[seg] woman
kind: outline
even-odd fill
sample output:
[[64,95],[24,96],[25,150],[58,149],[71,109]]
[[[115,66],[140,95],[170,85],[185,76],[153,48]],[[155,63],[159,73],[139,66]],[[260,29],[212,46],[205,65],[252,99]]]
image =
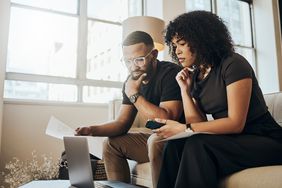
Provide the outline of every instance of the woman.
[[[165,36],[166,41],[172,56],[185,68],[175,77],[181,89],[186,121],[186,125],[171,120],[157,119],[160,123],[166,123],[166,125],[156,130],[157,134],[165,138],[184,131],[208,132],[213,134],[197,134],[187,138],[169,141],[164,151],[162,168],[158,184],[158,188],[186,188],[215,188],[222,177],[247,168],[260,166],[282,164],[281,155],[282,151],[282,129],[275,121],[268,111],[260,88],[251,65],[240,55],[235,53],[230,35],[225,25],[219,17],[209,12],[203,11],[196,11],[180,15],[168,25]],[[214,120],[208,122],[205,114],[211,114]]]

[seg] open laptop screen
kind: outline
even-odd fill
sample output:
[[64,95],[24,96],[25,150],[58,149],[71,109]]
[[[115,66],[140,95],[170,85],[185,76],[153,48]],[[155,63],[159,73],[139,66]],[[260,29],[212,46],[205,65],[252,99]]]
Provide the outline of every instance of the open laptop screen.
[[69,177],[71,185],[76,187],[89,188],[94,188],[94,186],[92,172],[89,153],[87,141],[88,140],[84,137],[74,136],[76,137],[64,137],[64,143],[68,165]]

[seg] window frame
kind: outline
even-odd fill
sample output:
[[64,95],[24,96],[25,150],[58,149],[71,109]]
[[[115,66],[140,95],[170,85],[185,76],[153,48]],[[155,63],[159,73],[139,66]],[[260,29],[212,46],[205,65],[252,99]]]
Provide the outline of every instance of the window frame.
[[[123,24],[120,22],[116,22],[88,17],[87,12],[87,0],[77,0],[78,4],[77,10],[76,14],[70,13],[49,9],[42,8],[10,2],[10,9],[13,7],[18,7],[26,9],[41,11],[51,13],[67,16],[70,16],[78,18],[77,54],[76,67],[76,77],[74,78],[34,74],[11,72],[5,71],[5,80],[17,81],[40,82],[48,84],[66,84],[75,85],[77,88],[77,98],[75,102],[56,101],[46,100],[46,103],[52,102],[65,103],[91,104],[93,102],[83,102],[83,86],[103,87],[110,88],[117,88],[121,89],[123,85],[123,82],[117,81],[99,80],[86,78],[87,70],[87,47],[88,25],[88,20],[98,21],[99,22],[118,25],[120,26]],[[45,100],[29,99],[8,98],[4,98],[4,100],[9,101],[38,101],[45,102]],[[141,12],[144,16],[144,5],[145,1],[141,0]]]
[[[252,0],[237,0],[235,1],[239,1],[247,3],[249,6],[249,16],[250,20],[251,38],[251,46],[249,46],[237,44],[234,43],[234,47],[237,48],[243,49],[247,49],[251,50],[253,56],[252,58],[254,62],[252,62],[252,65],[255,72],[257,73],[257,57],[255,43],[255,39],[254,22],[254,13],[253,9]],[[218,15],[217,6],[217,1],[219,0],[210,0],[211,8],[210,6],[210,11],[215,14]],[[189,4],[189,0],[186,0],[186,4],[188,2]],[[185,11],[191,11],[189,10],[185,9],[187,10]]]

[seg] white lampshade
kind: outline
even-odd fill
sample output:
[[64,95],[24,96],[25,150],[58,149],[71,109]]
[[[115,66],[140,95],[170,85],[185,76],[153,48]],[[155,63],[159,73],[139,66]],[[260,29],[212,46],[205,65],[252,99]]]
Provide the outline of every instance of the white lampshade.
[[165,24],[164,21],[158,18],[147,16],[136,16],[134,17],[130,17],[123,21],[122,24],[122,38],[125,39],[127,35],[135,31],[143,31],[149,34],[153,39],[156,50],[157,49],[160,51],[164,49],[164,45],[163,32]]

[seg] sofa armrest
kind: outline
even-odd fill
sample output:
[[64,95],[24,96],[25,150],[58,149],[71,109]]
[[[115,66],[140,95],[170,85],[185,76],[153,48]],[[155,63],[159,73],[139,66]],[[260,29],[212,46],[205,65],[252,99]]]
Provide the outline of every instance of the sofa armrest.
[[264,94],[264,98],[268,107],[269,112],[270,112],[276,121],[281,127],[282,125],[282,92],[278,92],[276,93]]
[[[119,113],[121,105],[122,105],[122,99],[113,99],[115,100],[111,100],[108,105],[108,116],[109,120],[113,120],[116,119]],[[132,128],[136,128],[140,127],[139,115],[137,113],[137,115],[133,123]]]
[[104,140],[108,137],[97,137],[87,136],[87,138],[89,150],[90,153],[99,158],[102,159],[103,149],[103,144]]
[[122,104],[122,99],[113,99],[115,100],[110,100],[108,104],[108,119],[110,120],[114,120],[117,116],[119,112],[121,104]]

